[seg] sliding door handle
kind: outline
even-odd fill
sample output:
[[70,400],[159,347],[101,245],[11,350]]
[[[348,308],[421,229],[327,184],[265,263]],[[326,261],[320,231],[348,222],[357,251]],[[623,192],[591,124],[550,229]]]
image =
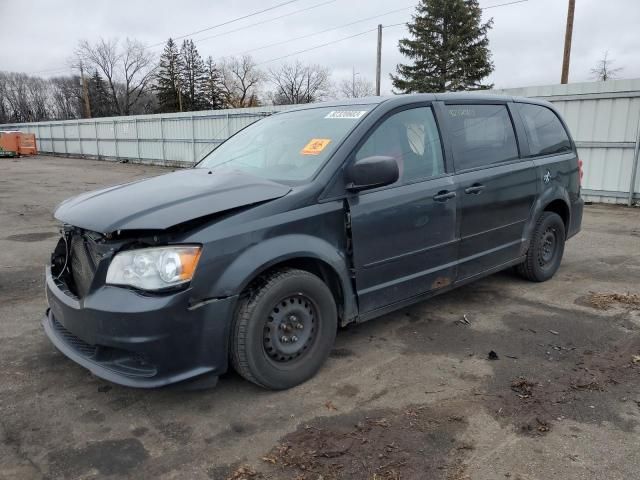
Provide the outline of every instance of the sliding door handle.
[[474,184],[464,190],[466,194],[478,194],[482,192],[485,188],[485,186],[480,184]]
[[455,197],[456,193],[452,191],[448,191],[444,190],[439,192],[435,195],[433,196],[433,200],[440,202],[445,202]]

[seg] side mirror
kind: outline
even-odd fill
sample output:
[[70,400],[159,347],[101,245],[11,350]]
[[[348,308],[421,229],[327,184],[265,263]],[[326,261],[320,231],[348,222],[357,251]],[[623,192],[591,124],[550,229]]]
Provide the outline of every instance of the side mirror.
[[393,157],[385,156],[372,156],[354,161],[348,168],[346,174],[347,183],[346,188],[351,191],[357,191],[389,185],[396,182],[399,177],[399,169],[397,161]]

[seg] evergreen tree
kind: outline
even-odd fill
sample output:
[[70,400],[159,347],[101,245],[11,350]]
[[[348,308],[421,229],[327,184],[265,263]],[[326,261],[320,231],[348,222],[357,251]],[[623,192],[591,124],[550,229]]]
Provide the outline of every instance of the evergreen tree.
[[96,69],[88,81],[88,91],[92,117],[103,117],[113,115],[115,110],[112,108],[111,99],[107,91],[106,83],[97,70]]
[[205,98],[206,108],[211,109],[220,109],[224,107],[224,95],[222,81],[222,76],[220,70],[214,62],[212,57],[210,55],[206,61],[205,66],[206,74],[204,98]]
[[176,112],[184,110],[181,95],[181,71],[183,70],[182,57],[175,42],[169,38],[161,55],[155,81],[154,90],[158,98],[159,112]]
[[493,23],[492,19],[483,24],[481,18],[482,12],[477,0],[420,0],[412,21],[407,25],[411,38],[406,38],[399,41],[400,52],[414,62],[413,64],[399,64],[396,68],[397,75],[391,75],[394,88],[403,93],[422,92],[436,92],[487,89],[493,87],[480,82],[494,71],[487,34]]
[[184,40],[180,51],[181,65],[181,69],[179,74],[183,105],[183,110],[188,111],[201,110],[207,108],[206,98],[207,76],[205,65],[196,48],[193,40]]

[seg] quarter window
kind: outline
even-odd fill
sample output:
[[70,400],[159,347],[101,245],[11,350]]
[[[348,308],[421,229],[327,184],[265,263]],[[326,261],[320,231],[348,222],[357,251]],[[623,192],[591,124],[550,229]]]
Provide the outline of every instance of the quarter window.
[[530,156],[554,154],[572,150],[571,143],[564,127],[554,112],[547,108],[539,105],[529,104],[519,104],[519,110],[524,123],[529,144]]
[[445,107],[452,141],[452,148],[456,170],[463,170],[485,166],[518,158],[518,149],[512,123],[509,114],[505,105],[448,105]]
[[360,159],[372,156],[391,156],[397,160],[400,172],[400,182],[405,183],[420,179],[430,178],[444,173],[444,165],[441,144],[437,127],[432,110],[428,107],[418,107],[396,113],[384,120],[368,138],[356,153],[355,158]]

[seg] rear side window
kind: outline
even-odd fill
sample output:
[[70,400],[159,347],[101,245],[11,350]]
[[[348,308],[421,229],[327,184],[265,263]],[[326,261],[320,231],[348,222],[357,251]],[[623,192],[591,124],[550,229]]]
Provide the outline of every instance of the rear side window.
[[505,105],[445,105],[446,114],[448,118],[449,132],[452,139],[452,146],[456,170],[463,170],[480,167],[511,160],[518,158],[518,151],[516,139],[509,113]]
[[546,155],[564,152],[572,150],[571,143],[564,127],[554,112],[546,107],[532,104],[519,104],[519,111],[524,123],[529,145],[531,155]]

